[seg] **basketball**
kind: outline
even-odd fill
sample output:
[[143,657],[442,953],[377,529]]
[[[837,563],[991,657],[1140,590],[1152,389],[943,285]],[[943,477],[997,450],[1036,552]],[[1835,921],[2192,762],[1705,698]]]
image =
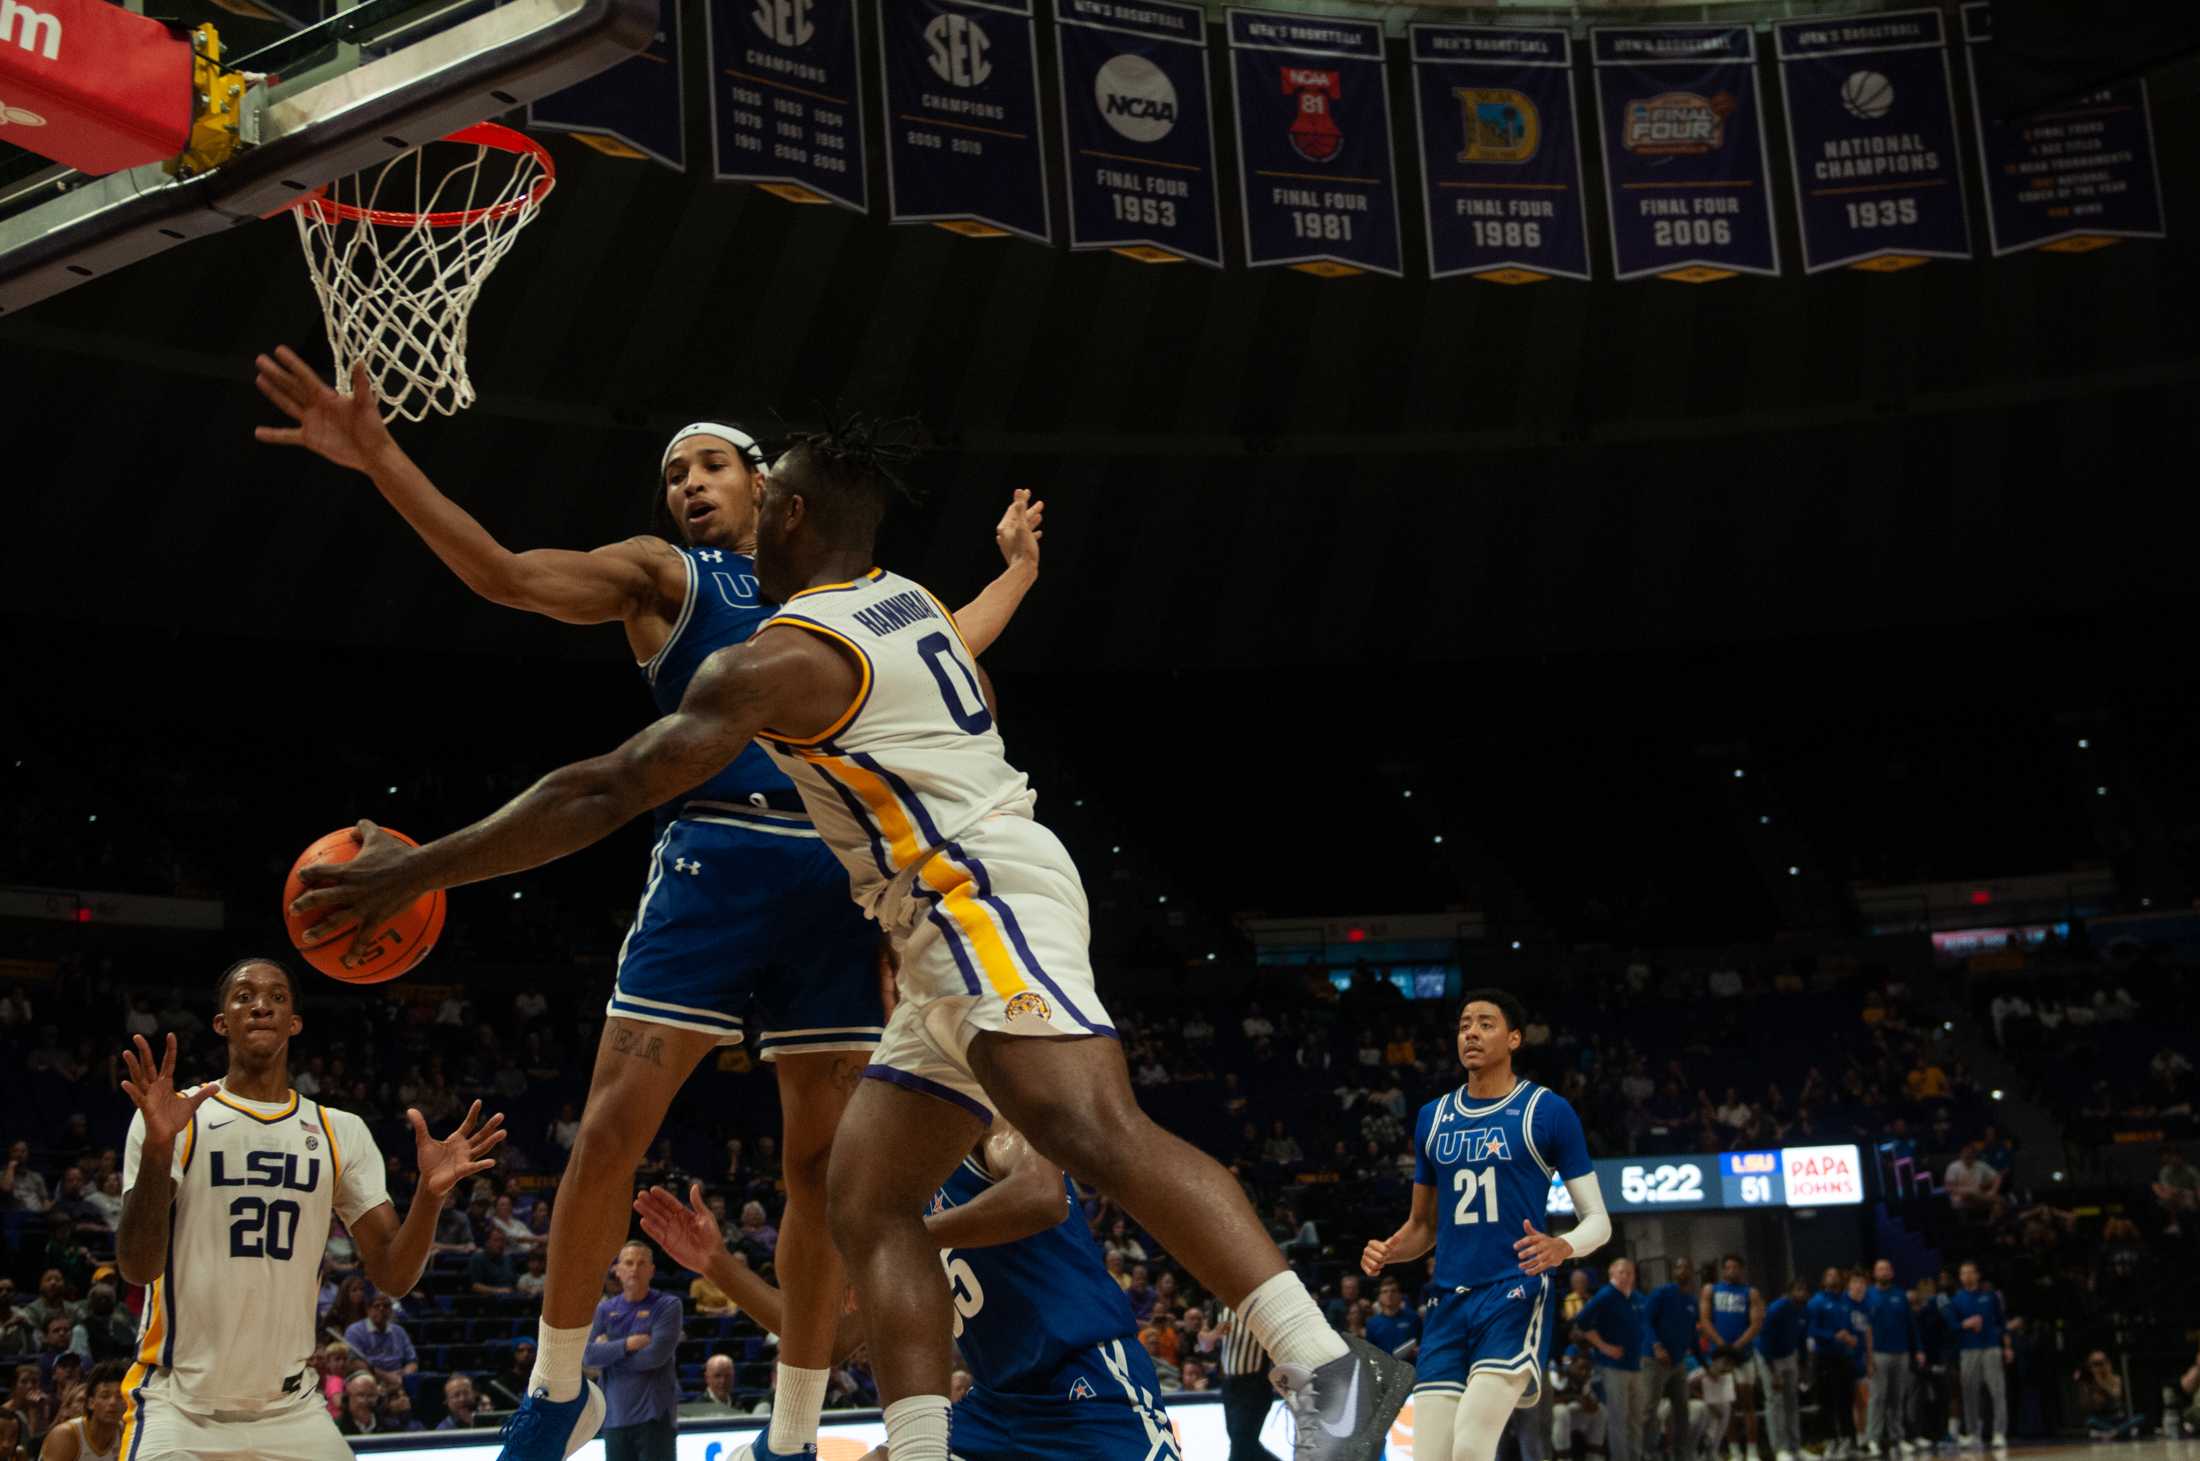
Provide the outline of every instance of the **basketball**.
[[[359,852],[353,830],[347,827],[318,838],[298,857],[287,877],[283,894],[283,914],[293,945],[313,967],[338,980],[366,985],[395,979],[417,966],[432,949],[444,926],[447,900],[442,889],[424,896],[390,921],[357,965],[348,968],[342,960],[353,950],[354,934],[346,932],[308,948],[301,942],[304,931],[319,920],[320,914],[292,915],[291,903],[307,890],[299,876],[304,868],[323,863],[349,861]],[[419,845],[412,839],[385,826],[383,833],[409,846]]]
[[1855,117],[1865,120],[1875,120],[1885,116],[1892,106],[1894,89],[1888,78],[1877,72],[1859,70],[1851,74],[1842,88],[1841,97],[1844,107]]

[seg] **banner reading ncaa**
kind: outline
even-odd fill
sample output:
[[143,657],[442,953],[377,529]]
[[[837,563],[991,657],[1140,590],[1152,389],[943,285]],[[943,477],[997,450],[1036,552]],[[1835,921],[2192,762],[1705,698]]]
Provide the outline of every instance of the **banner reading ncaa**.
[[862,91],[853,0],[711,0],[706,8],[712,64],[712,114],[716,175],[720,180],[753,182],[792,202],[833,202],[860,212],[868,212]]
[[1415,24],[1410,31],[1417,119],[1423,159],[1424,204],[1432,277],[1466,275],[1506,285],[1536,282],[1556,276],[1590,279],[1579,140],[1577,134],[1569,35],[1562,30]]
[[1394,185],[1385,52],[1379,23],[1241,9],[1226,10],[1240,160],[1240,186],[1249,266],[1285,265],[1330,278],[1370,270],[1395,276],[1402,273],[1398,207]]
[[1052,242],[1040,132],[1037,53],[1031,0],[881,0],[878,11],[886,83],[887,157],[891,221],[932,222],[973,237],[1015,233],[1043,243]]
[[1219,211],[1206,64],[1206,29],[1202,7],[1159,0],[1056,0],[1055,16],[1072,250],[1113,249],[1149,263],[1189,259],[1221,268]]

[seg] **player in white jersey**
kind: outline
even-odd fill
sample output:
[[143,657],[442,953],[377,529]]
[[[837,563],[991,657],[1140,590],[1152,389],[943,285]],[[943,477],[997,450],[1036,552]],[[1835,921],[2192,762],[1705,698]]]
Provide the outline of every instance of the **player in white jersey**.
[[321,1264],[332,1213],[346,1224],[377,1290],[398,1296],[410,1291],[426,1265],[442,1201],[459,1181],[494,1165],[485,1155],[504,1139],[501,1115],[481,1122],[477,1101],[455,1134],[436,1142],[416,1109],[407,1113],[416,1137],[420,1183],[402,1225],[386,1192],[383,1160],[363,1120],[301,1097],[290,1083],[288,1044],[301,1028],[294,980],[285,965],[251,957],[222,972],[213,1027],[229,1046],[223,1079],[180,1091],[175,1084],[176,1041],[170,1034],[159,1062],[142,1035],[123,1056],[129,1075],[122,1087],[137,1107],[126,1143],[116,1261],[125,1280],[149,1286],[135,1360],[122,1383],[121,1461],[250,1457],[265,1461],[349,1461],[350,1450],[335,1428],[310,1367]]
[[848,870],[854,896],[899,944],[901,1001],[837,1135],[828,1188],[832,1228],[865,1312],[893,1461],[947,1461],[951,1299],[945,1286],[907,1281],[938,1261],[921,1220],[928,1200],[976,1144],[996,1107],[1052,1162],[1115,1195],[1203,1285],[1234,1308],[1272,1356],[1297,1421],[1297,1461],[1374,1461],[1412,1382],[1412,1367],[1330,1329],[1232,1178],[1210,1158],[1155,1126],[1139,1109],[1088,963],[1087,902],[1068,852],[1032,815],[1032,792],[1006,758],[983,676],[933,594],[873,566],[873,540],[894,488],[892,455],[862,425],[801,438],[761,484],[756,563],[764,594],[785,607],[747,643],[717,653],[698,670],[679,708],[610,755],[558,770],[485,821],[413,850],[362,824],[363,848],[351,863],[309,870],[296,910],[322,913],[309,942],[358,921],[368,937],[419,892],[516,872],[573,852],[706,778],[755,738],[791,773],[818,828]]

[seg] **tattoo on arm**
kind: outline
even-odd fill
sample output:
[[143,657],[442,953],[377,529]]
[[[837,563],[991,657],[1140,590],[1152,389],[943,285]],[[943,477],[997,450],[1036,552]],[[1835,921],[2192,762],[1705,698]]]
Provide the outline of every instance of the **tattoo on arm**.
[[661,1068],[663,1064],[663,1038],[622,1024],[614,1026],[610,1032],[610,1045],[614,1053],[645,1061]]

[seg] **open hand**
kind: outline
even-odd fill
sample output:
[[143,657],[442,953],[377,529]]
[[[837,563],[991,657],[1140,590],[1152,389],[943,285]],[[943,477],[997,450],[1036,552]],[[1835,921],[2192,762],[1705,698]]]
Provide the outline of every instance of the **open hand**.
[[256,427],[255,438],[263,443],[301,446],[340,466],[367,471],[377,453],[394,444],[380,413],[371,380],[363,362],[354,363],[348,392],[340,392],[324,382],[306,362],[287,346],[277,346],[274,358],[264,354],[255,357],[257,387],[266,398],[298,424],[293,427]]
[[1520,1258],[1522,1271],[1529,1276],[1536,1276],[1554,1269],[1574,1257],[1574,1250],[1566,1239],[1543,1234],[1536,1229],[1531,1220],[1523,1219],[1524,1236],[1514,1243],[1516,1256]]
[[369,948],[392,918],[431,889],[420,885],[417,878],[418,849],[389,836],[369,820],[361,820],[353,831],[361,849],[349,862],[322,862],[299,870],[299,880],[308,890],[290,904],[292,914],[318,912],[324,915],[302,932],[301,945],[310,948],[355,928],[353,950],[345,956],[346,966],[353,964],[360,950]]
[[1032,501],[1029,489],[1016,489],[1010,504],[996,528],[996,540],[1007,563],[1012,566],[1022,563],[1036,569],[1039,563],[1044,505],[1043,501]]
[[142,1035],[132,1036],[133,1048],[123,1051],[123,1059],[130,1076],[120,1084],[144,1118],[146,1144],[169,1147],[189,1124],[198,1109],[218,1088],[210,1082],[192,1096],[177,1092],[173,1079],[178,1047],[173,1032],[166,1037],[163,1059],[156,1065],[150,1047]]
[[439,1203],[461,1181],[495,1165],[486,1154],[505,1140],[507,1132],[502,1129],[503,1117],[500,1112],[477,1125],[482,1102],[475,1100],[458,1129],[440,1142],[432,1138],[420,1110],[409,1108],[406,1114],[416,1139],[416,1158],[420,1187]]
[[725,1251],[720,1226],[704,1205],[702,1184],[691,1183],[689,1202],[684,1206],[668,1189],[656,1185],[638,1194],[633,1204],[645,1233],[680,1267],[703,1274],[713,1258]]

